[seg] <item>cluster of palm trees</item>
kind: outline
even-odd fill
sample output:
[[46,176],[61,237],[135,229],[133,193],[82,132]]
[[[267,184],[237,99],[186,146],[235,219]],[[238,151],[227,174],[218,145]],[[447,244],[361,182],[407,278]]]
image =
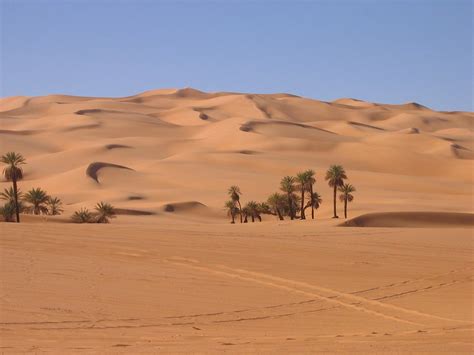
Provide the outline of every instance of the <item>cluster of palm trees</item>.
[[[63,212],[62,201],[57,197],[52,197],[45,191],[40,188],[34,188],[23,194],[18,187],[18,181],[23,180],[23,170],[22,166],[26,164],[25,158],[20,154],[13,152],[9,152],[0,157],[0,162],[6,165],[3,171],[5,179],[12,182],[12,186],[0,193],[0,199],[7,201],[0,208],[0,216],[7,222],[20,222],[20,213],[28,213],[36,215],[59,215]],[[113,206],[108,203],[100,202],[95,207],[95,212],[91,213],[86,209],[82,209],[73,213],[72,220],[79,223],[109,223],[110,218],[115,217],[115,211]]]
[[4,190],[0,195],[0,199],[7,201],[3,206],[0,207],[0,214],[6,222],[20,221],[16,218],[17,206],[18,208],[18,213],[27,213],[37,215],[43,214],[44,215],[60,215],[63,211],[62,202],[59,198],[50,196],[45,191],[40,188],[34,188],[23,194],[18,188],[16,196],[13,187]]
[[71,218],[73,222],[78,223],[109,223],[111,218],[116,218],[116,213],[115,208],[111,204],[104,202],[98,202],[94,208],[95,212],[91,212],[86,208],[82,208],[74,213]]
[[20,222],[20,213],[29,213],[37,215],[43,214],[50,215],[60,215],[63,211],[62,206],[62,202],[59,198],[50,196],[48,193],[40,188],[34,188],[23,194],[18,187],[18,181],[23,178],[23,171],[22,167],[26,162],[22,155],[14,152],[9,152],[0,157],[0,161],[7,165],[2,172],[7,181],[12,181],[12,186],[0,193],[0,199],[5,200],[4,205],[0,207],[0,214],[6,222]]
[[[284,220],[284,216],[288,216],[291,220],[298,219],[306,219],[306,211],[311,208],[311,218],[315,219],[315,212],[321,205],[322,199],[319,193],[314,190],[314,186],[316,182],[316,175],[314,171],[310,169],[299,173],[294,176],[286,176],[281,179],[280,184],[280,192],[276,192],[269,196],[266,202],[259,203],[255,201],[250,201],[242,207],[240,200],[242,193],[238,186],[231,186],[228,190],[229,200],[224,204],[228,214],[231,219],[231,223],[235,223],[236,218],[240,217],[240,223],[248,223],[249,217],[253,223],[256,219],[262,220],[261,214],[269,214],[277,216],[280,220]],[[354,186],[345,182],[347,176],[343,167],[339,165],[333,165],[327,170],[325,178],[329,186],[333,188],[334,196],[333,200],[334,212],[333,218],[338,218],[337,211],[337,192],[340,191],[339,200],[344,203],[344,215],[347,219],[347,204],[355,198],[352,193],[356,191]]]

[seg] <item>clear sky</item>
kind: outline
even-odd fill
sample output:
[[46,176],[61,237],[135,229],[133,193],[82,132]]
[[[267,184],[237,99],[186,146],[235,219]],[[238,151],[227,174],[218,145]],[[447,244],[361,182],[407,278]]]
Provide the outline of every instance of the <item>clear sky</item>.
[[471,0],[368,0],[272,1],[260,0],[200,1],[66,0],[1,0],[1,96],[24,95],[44,95],[54,93],[99,96],[126,96],[150,89],[188,86],[207,91],[238,91],[263,93],[286,92],[324,100],[349,97],[384,103],[399,103],[413,101],[441,110],[472,110],[473,93],[472,30],[473,4]]

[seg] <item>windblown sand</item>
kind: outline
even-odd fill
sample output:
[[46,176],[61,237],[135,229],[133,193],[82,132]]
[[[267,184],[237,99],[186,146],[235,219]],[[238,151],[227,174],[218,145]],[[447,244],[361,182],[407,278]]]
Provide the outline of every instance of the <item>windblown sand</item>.
[[[22,191],[39,186],[64,200],[65,214],[59,217],[26,217],[21,225],[1,223],[0,347],[4,352],[47,351],[58,353],[173,352],[367,352],[382,351],[473,352],[473,158],[473,114],[468,112],[438,112],[414,103],[399,105],[377,104],[350,99],[325,102],[284,94],[262,95],[227,93],[205,93],[192,89],[152,91],[126,98],[93,98],[56,95],[41,97],[17,97],[0,99],[0,151],[16,151],[26,156],[25,179],[19,183]],[[324,199],[314,221],[279,221],[273,216],[263,216],[263,223],[229,225],[223,206],[228,186],[238,184],[243,192],[242,201],[263,201],[278,188],[280,177],[310,168],[316,170],[316,189]],[[332,220],[332,192],[323,179],[326,168],[335,163],[343,165],[357,191],[348,211],[351,218],[362,215],[347,224],[353,227],[338,227],[344,220]],[[111,202],[121,213],[110,225],[59,224],[82,206],[91,208],[100,200]],[[0,189],[10,186],[2,181]]]

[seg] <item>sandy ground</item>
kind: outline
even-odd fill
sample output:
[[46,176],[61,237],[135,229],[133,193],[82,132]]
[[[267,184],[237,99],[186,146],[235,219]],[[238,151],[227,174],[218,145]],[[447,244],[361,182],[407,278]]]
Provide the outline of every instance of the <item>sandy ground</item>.
[[364,352],[473,352],[473,235],[471,229],[451,229],[448,234],[443,229],[375,228],[349,228],[332,226],[332,222],[282,222],[251,225],[197,224],[148,226],[138,225],[97,225],[13,224],[2,224],[1,253],[1,346],[3,351],[50,351],[58,353],[93,352],[216,352]]
[[[24,216],[22,225],[0,223],[0,331],[1,351],[12,353],[27,351],[64,353],[214,352],[258,353],[295,352],[473,352],[473,124],[473,112],[437,112],[416,103],[393,105],[347,99],[325,102],[284,94],[205,93],[189,88],[151,91],[124,98],[98,98],[60,95],[0,98],[0,152],[15,151],[26,156],[25,177],[19,184],[22,191],[39,186],[63,200],[65,212],[61,217]],[[262,223],[229,225],[223,206],[229,185],[240,185],[243,201],[263,201],[278,188],[280,178],[310,168],[316,171],[315,190],[324,198],[314,221],[280,221],[266,214]],[[330,164],[342,164],[357,192],[349,207],[350,225],[372,228],[338,227],[343,220],[332,220],[332,191],[323,179]],[[64,222],[80,207],[92,208],[101,199],[130,214],[118,216],[111,225],[76,225]],[[1,191],[10,184],[1,180]]]

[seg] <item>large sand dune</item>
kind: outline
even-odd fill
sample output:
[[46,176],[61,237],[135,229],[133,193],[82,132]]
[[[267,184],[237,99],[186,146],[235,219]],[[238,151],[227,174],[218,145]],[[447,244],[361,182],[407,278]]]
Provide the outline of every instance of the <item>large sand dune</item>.
[[[188,88],[157,90],[122,98],[58,96],[1,98],[0,102],[0,151],[17,151],[27,158],[20,190],[41,187],[64,201],[65,214],[58,217],[25,215],[21,224],[0,223],[0,348],[2,352],[103,353],[208,353],[421,352],[473,353],[473,198],[473,112],[437,112],[418,104],[381,104],[347,98],[326,102],[285,94],[208,93]],[[262,223],[230,224],[223,207],[229,185],[240,185],[243,201],[263,201],[278,188],[281,177],[311,168],[316,171],[315,189],[324,199],[313,220],[280,221],[274,216],[264,214]],[[332,219],[332,191],[323,178],[330,164],[342,164],[356,189],[355,200],[349,205],[348,227],[339,227],[345,221]],[[63,223],[80,207],[92,208],[100,200],[114,204],[119,215],[108,225]],[[0,190],[10,185],[1,181]]]
[[[281,177],[308,168],[316,170],[316,189],[324,198],[317,217],[329,217],[331,212],[331,191],[323,180],[326,168],[333,163],[344,164],[351,182],[359,189],[355,201],[350,208],[351,215],[369,212],[426,210],[435,211],[472,212],[472,190],[473,126],[474,114],[467,112],[437,112],[416,103],[395,105],[366,102],[354,99],[343,99],[326,102],[285,94],[206,93],[195,89],[177,89],[155,90],[124,98],[100,98],[59,95],[3,98],[0,102],[0,134],[2,151],[16,150],[26,156],[25,179],[20,183],[23,191],[35,186],[41,186],[64,200],[67,215],[82,206],[91,207],[97,200],[106,200],[120,208],[147,209],[158,213],[145,217],[136,217],[135,221],[148,222],[169,216],[160,213],[163,205],[173,202],[198,201],[215,212],[209,215],[226,218],[222,207],[228,185],[238,184],[244,193],[243,200],[263,200],[277,189]],[[108,165],[128,167],[133,170],[101,168]],[[143,196],[143,200],[128,200],[133,195]]]

